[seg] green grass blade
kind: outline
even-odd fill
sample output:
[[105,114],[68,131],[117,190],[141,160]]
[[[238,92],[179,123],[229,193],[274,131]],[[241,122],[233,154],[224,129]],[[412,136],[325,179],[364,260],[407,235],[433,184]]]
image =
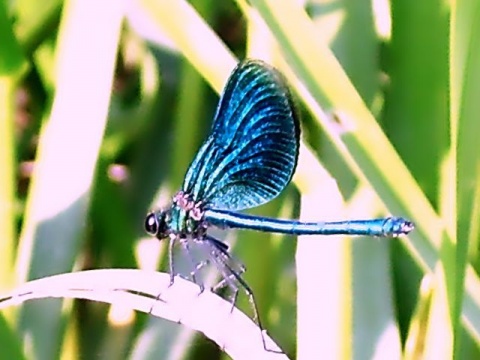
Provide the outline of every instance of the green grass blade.
[[0,175],[0,281],[0,289],[4,290],[13,284],[13,268],[14,264],[16,231],[14,226],[16,218],[15,203],[16,199],[15,192],[16,171],[17,165],[16,161],[14,132],[15,110],[15,97],[18,77],[26,65],[20,47],[15,38],[7,12],[6,4],[2,2],[0,6],[0,33],[2,37],[0,44]]
[[[480,155],[475,134],[480,131],[480,125],[478,119],[478,95],[480,87],[474,79],[480,77],[480,34],[480,4],[475,1],[464,1],[454,5],[451,45],[452,49],[451,61],[451,86],[453,90],[451,95],[452,107],[451,113],[452,129],[452,139],[456,152],[456,183],[456,224],[457,248],[455,256],[456,270],[454,275],[457,282],[455,292],[457,297],[456,314],[460,313],[463,301],[465,273],[470,259],[475,266],[478,261],[478,254],[477,250],[480,239],[478,231],[478,184],[480,180]],[[460,336],[457,336],[455,350],[457,355],[461,352]],[[459,328],[456,334],[460,334]],[[467,276],[467,287],[469,281]]]
[[[89,193],[106,121],[121,21],[122,17],[121,6],[115,1],[102,2],[101,6],[95,1],[70,1],[64,10],[57,51],[56,91],[50,118],[42,129],[28,202],[26,216],[20,240],[17,270],[20,281],[72,270],[84,229],[86,213],[89,202]],[[64,326],[61,311],[61,303],[56,302],[34,303],[25,307],[21,317],[21,328],[24,334],[28,334],[30,355],[37,359],[54,359],[59,355]],[[90,26],[84,26],[87,19]]]

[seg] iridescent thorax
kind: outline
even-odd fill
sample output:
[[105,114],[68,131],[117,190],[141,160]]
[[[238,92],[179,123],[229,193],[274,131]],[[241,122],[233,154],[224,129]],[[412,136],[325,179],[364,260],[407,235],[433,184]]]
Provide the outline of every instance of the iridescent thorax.
[[195,202],[189,194],[179,190],[173,197],[171,206],[168,209],[150,213],[145,220],[145,226],[148,232],[155,235],[160,240],[172,235],[181,238],[191,237],[193,238],[203,236],[206,231],[206,227],[202,221],[203,215],[202,202]]

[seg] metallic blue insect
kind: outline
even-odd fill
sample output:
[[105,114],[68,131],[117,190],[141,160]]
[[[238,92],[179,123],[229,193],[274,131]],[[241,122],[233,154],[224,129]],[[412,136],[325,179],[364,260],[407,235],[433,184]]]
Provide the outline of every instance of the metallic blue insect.
[[[298,118],[289,91],[281,74],[265,63],[257,60],[247,60],[240,63],[231,74],[219,103],[210,134],[201,147],[186,174],[181,191],[177,192],[169,208],[148,214],[145,221],[145,231],[161,240],[169,237],[169,257],[171,284],[175,275],[173,252],[174,243],[179,243],[191,260],[191,277],[203,289],[203,284],[196,279],[196,273],[207,262],[215,264],[223,279],[213,290],[226,286],[233,291],[232,307],[235,303],[239,288],[243,287],[252,305],[255,318],[261,330],[262,326],[252,290],[241,276],[246,268],[229,254],[227,245],[208,234],[209,227],[250,229],[260,231],[299,235],[315,234],[330,235],[338,234],[392,237],[409,233],[413,228],[413,224],[407,220],[392,217],[380,219],[331,222],[306,222],[259,217],[238,212],[242,210],[258,206],[275,198],[290,182],[297,164],[300,131]],[[193,246],[203,250],[208,260],[200,263],[195,262],[191,252]]]

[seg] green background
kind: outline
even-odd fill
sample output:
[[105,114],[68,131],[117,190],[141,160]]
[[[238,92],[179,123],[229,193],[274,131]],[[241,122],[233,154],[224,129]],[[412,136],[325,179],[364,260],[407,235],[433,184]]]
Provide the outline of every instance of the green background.
[[[220,91],[237,58],[259,57],[282,70],[291,85],[302,114],[302,150],[293,184],[276,200],[251,212],[268,216],[325,220],[393,215],[411,219],[417,227],[409,236],[396,239],[293,238],[245,231],[228,234],[235,256],[248,266],[245,278],[255,293],[266,329],[291,358],[424,358],[428,356],[467,359],[480,357],[479,200],[478,100],[480,93],[480,4],[476,1],[358,1],[226,1],[101,1],[20,0],[0,2],[0,290],[5,293],[27,280],[84,269],[145,267],[141,244],[159,256],[160,269],[166,270],[165,246],[147,238],[142,229],[146,211],[164,205],[181,185],[183,175],[209,129]],[[0,359],[143,358],[225,358],[214,344],[184,327],[137,313],[120,325],[104,303],[39,300],[0,312]],[[248,313],[248,301],[243,296],[237,304]]]

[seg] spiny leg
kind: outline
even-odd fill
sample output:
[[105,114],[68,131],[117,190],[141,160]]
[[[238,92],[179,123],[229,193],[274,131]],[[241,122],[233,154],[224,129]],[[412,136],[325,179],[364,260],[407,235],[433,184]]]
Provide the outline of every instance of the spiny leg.
[[[226,287],[228,287],[232,288],[233,285],[231,280],[236,280],[234,275],[230,274],[222,273],[222,280],[221,280],[212,288],[212,292],[217,292],[222,289]],[[237,272],[240,276],[245,270],[246,269],[241,269],[243,270]]]
[[170,282],[169,286],[172,286],[174,282],[175,273],[174,270],[174,259],[173,252],[174,244],[177,238],[171,235],[170,234],[168,252],[169,262],[169,266]]
[[195,274],[195,275],[202,269],[210,263],[211,262],[207,259],[206,259],[197,263],[195,267],[191,273],[191,275]]
[[[169,238],[168,252],[169,262],[169,272],[170,278],[169,287],[173,286],[174,282],[175,273],[174,270],[174,263],[173,250],[176,239],[176,237],[171,235]],[[155,298],[154,302],[153,302],[151,308],[150,306],[149,314],[151,314],[155,305],[156,302],[160,300],[161,294],[160,292]]]
[[[238,273],[234,271],[226,264],[227,269],[231,270],[231,273],[242,287],[243,287],[248,298],[254,313],[254,320],[257,324],[260,330],[263,346],[266,351],[276,352],[278,351],[272,350],[267,348],[266,343],[264,336],[264,330],[259,313],[257,303],[253,292],[249,286],[245,281]],[[232,306],[232,311],[235,304],[238,293],[238,288],[234,295]]]
[[196,262],[191,252],[188,241],[189,240],[185,239],[181,241],[181,243],[187,255],[190,266],[190,275],[193,282],[198,285],[200,290],[200,295],[204,290],[204,286],[203,282],[197,280],[196,273],[204,266],[208,263],[208,260],[200,261],[202,262],[196,263]]
[[[232,267],[229,267],[229,273],[221,269],[221,267],[226,266],[228,262],[233,262],[238,268],[236,272],[240,275],[245,272],[246,268],[242,263],[228,253],[228,246],[224,243],[212,237],[207,235],[205,243],[209,244],[215,254],[211,253],[210,256],[214,256],[218,258],[221,262],[222,266],[220,266],[220,263],[216,262],[218,266],[221,273],[222,278],[216,285],[212,287],[211,292],[216,292],[228,286],[233,293],[233,299],[232,308],[233,310],[238,293],[238,288],[234,282],[236,280],[233,274],[231,273],[235,271]],[[215,253],[219,250],[219,254]]]
[[[180,241],[182,245],[185,250],[191,266],[190,274],[192,281],[198,285],[200,289],[200,293],[204,292],[204,287],[203,283],[199,283],[196,278],[198,271],[209,263],[209,260],[204,260],[196,264],[192,255],[187,241],[184,239]],[[168,250],[169,268],[169,272],[170,278],[169,287],[173,286],[176,273],[175,274],[174,257],[174,247],[175,243],[178,239],[176,236],[172,235],[169,238]],[[155,297],[155,302],[160,299],[161,293],[160,293]],[[155,304],[154,302],[150,309],[149,313],[151,313]]]
[[[243,264],[242,264],[231,256],[224,246],[218,246],[219,241],[218,240],[207,235],[204,240],[210,245],[209,255],[212,262],[215,263],[223,278],[215,287],[217,289],[227,285],[233,291],[231,312],[235,306],[239,290],[237,284],[239,284],[244,290],[248,298],[254,313],[254,320],[258,325],[261,335],[263,346],[266,351],[277,353],[281,353],[283,352],[267,348],[267,346],[264,335],[264,330],[259,313],[257,303],[253,292],[249,286],[241,276],[242,273],[246,270]],[[230,261],[239,269],[237,270],[229,265]]]
[[[236,282],[235,276],[231,274],[233,273],[227,274],[225,270],[220,270],[222,276],[222,280],[213,287],[211,291],[216,293],[217,292],[221,289],[228,287],[232,293],[229,297],[229,300],[231,304],[231,307],[230,312],[233,312],[238,296],[239,291],[238,287],[235,282]],[[233,270],[229,268],[226,264],[225,266],[229,269],[229,272],[233,272]]]

